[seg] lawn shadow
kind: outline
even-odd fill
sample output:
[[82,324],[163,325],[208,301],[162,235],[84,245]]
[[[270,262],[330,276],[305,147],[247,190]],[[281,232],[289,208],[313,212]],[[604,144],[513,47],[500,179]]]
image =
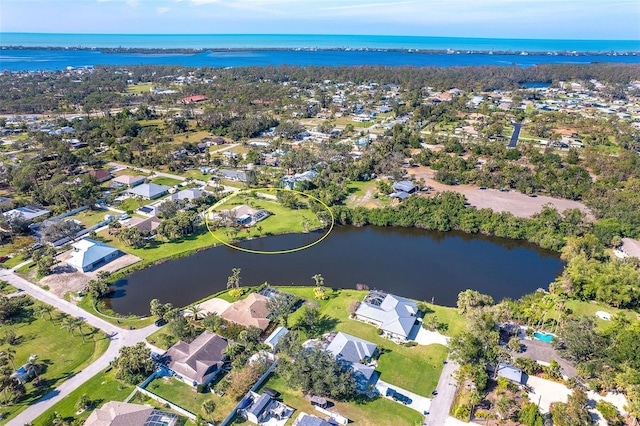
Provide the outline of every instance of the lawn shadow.
[[319,319],[317,326],[317,332],[321,335],[329,332],[335,330],[336,326],[340,323],[339,319],[326,315],[322,315]]

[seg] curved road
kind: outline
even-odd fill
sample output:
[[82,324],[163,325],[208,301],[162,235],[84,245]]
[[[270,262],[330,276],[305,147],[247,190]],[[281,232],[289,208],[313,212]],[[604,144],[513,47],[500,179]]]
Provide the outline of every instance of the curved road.
[[8,270],[1,270],[0,279],[6,281],[23,292],[72,316],[82,318],[89,324],[101,330],[110,336],[110,344],[106,352],[99,358],[83,370],[67,380],[31,405],[8,423],[8,425],[22,426],[31,422],[46,410],[62,399],[92,377],[107,367],[118,354],[121,347],[134,345],[139,342],[144,342],[153,350],[159,352],[165,352],[146,343],[145,338],[159,328],[153,324],[142,329],[136,330],[124,330],[86,311],[71,303],[57,297]]

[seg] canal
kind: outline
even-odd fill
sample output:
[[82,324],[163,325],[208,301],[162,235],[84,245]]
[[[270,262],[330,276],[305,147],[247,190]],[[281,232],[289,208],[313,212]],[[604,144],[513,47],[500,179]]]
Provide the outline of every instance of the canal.
[[[150,300],[155,298],[182,307],[226,288],[227,278],[234,267],[241,268],[242,286],[260,285],[266,281],[273,285],[314,285],[313,275],[320,274],[324,277],[326,286],[337,288],[354,288],[359,283],[419,300],[433,301],[437,304],[455,306],[458,292],[470,288],[492,296],[497,301],[503,298],[517,298],[541,287],[546,288],[562,270],[563,264],[557,253],[545,250],[526,242],[453,232],[444,233],[408,228],[367,226],[362,228],[350,227],[338,227],[321,243],[303,251],[280,255],[263,255],[246,253],[226,247],[218,247],[199,252],[191,256],[162,263],[134,273],[114,284],[115,290],[110,301],[114,311],[124,314],[148,314]],[[271,251],[303,246],[319,237],[312,234],[291,234],[244,242],[242,246],[250,249]]]

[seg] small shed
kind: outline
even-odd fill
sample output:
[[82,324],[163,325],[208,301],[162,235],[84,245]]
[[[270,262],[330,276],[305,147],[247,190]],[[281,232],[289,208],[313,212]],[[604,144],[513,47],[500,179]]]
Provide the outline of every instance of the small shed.
[[281,326],[277,328],[266,338],[265,343],[266,344],[271,347],[273,353],[277,351],[278,344],[281,339],[289,333],[289,330],[285,327]]
[[612,320],[611,319],[611,314],[607,312],[603,311],[597,311],[595,314],[597,318],[608,321]]
[[316,406],[322,408],[327,408],[328,404],[328,402],[325,398],[317,396],[313,395],[315,396],[312,396],[310,401],[312,406]]

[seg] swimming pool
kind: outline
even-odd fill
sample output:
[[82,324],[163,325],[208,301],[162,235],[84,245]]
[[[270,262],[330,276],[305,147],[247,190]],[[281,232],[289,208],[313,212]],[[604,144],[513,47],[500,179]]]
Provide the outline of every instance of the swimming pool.
[[548,333],[546,333],[534,332],[533,335],[534,338],[548,343],[552,342],[554,336],[552,334]]

